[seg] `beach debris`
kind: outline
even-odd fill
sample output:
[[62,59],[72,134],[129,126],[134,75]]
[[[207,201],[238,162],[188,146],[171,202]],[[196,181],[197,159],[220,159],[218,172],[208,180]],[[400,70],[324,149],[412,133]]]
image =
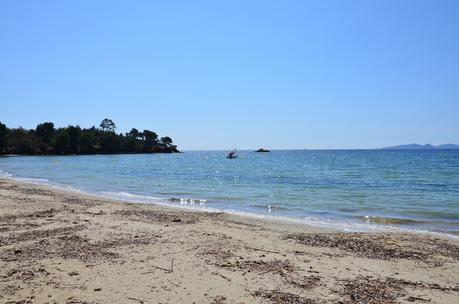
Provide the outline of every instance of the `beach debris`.
[[211,303],[209,304],[225,304],[226,302],[226,297],[219,295],[214,297],[213,296]]
[[23,246],[20,253],[14,253],[15,250],[7,250],[2,254],[1,259],[5,261],[12,261],[17,259],[26,260],[38,260],[47,258],[58,257],[65,259],[76,259],[86,261],[96,260],[102,258],[108,258],[112,259],[118,257],[118,255],[112,252],[107,251],[107,248],[100,244],[93,244],[86,238],[76,235],[64,235],[56,238],[50,238],[45,241],[47,242],[36,242]]
[[218,261],[224,261],[229,259],[235,256],[235,255],[232,250],[221,246],[216,246],[212,247],[206,247],[202,249],[200,253],[205,256],[210,256],[214,259]]
[[[321,247],[334,248],[355,254],[355,255],[373,259],[389,260],[402,259],[406,259],[419,260],[427,262],[430,257],[441,255],[441,256],[448,257],[455,259],[459,259],[459,246],[450,243],[444,240],[424,238],[408,235],[397,242],[394,242],[390,235],[386,234],[350,233],[297,233],[285,235],[284,239],[289,239],[301,244],[314,247]],[[417,249],[407,244],[418,244]]]
[[304,289],[308,289],[306,290],[312,289],[318,286],[321,280],[321,278],[317,276],[313,275],[309,276],[289,276],[287,280],[287,282],[299,288]]
[[223,268],[236,269],[243,270],[249,272],[256,272],[260,274],[269,273],[277,274],[281,276],[285,276],[290,273],[295,271],[295,268],[291,262],[287,260],[274,259],[266,261],[262,260],[245,260],[241,261],[237,260],[235,262],[231,262],[227,261],[216,265]]
[[33,195],[48,196],[55,197],[56,195],[56,193],[49,190],[42,189],[38,188],[36,188],[32,186],[33,187],[15,187],[16,189],[14,190],[22,194],[29,195]]
[[406,301],[411,302],[431,302],[431,300],[413,296],[409,296],[406,300]]
[[257,251],[269,253],[281,254],[281,252],[280,251],[276,251],[264,249],[258,248],[247,246],[244,247],[247,249]]
[[26,283],[34,280],[38,278],[48,276],[49,272],[45,269],[42,267],[37,268],[35,267],[29,267],[21,266],[18,268],[14,268],[6,272],[6,274],[0,277],[1,278],[0,282],[7,282],[9,281]]
[[[345,280],[342,290],[339,292],[343,299],[343,304],[358,304],[362,303],[371,304],[395,304],[399,298],[406,296],[406,288],[417,289],[428,289],[459,292],[459,286],[441,286],[437,284],[433,284],[422,282],[414,282],[406,280],[387,277],[388,278],[377,278],[365,277],[361,275],[354,279]],[[410,302],[419,301],[430,302],[430,300],[413,296],[409,296],[406,300]]]
[[147,301],[143,300],[133,297],[125,297],[130,300],[136,301],[142,304],[146,302]]
[[358,304],[362,303],[369,304],[397,304],[397,298],[405,295],[403,288],[399,285],[386,280],[366,278],[361,276],[355,279],[345,281],[343,288],[340,292],[343,304]]
[[74,232],[80,230],[85,227],[81,225],[76,226],[62,227],[57,228],[42,230],[30,230],[25,232],[13,233],[9,233],[4,236],[0,236],[0,247],[13,244],[16,244],[20,242],[24,242],[32,240],[49,238],[57,235],[61,235],[66,234],[69,232]]
[[259,289],[259,290],[252,292],[252,296],[256,297],[260,297],[264,298],[268,300],[272,303],[279,304],[323,304],[326,302],[316,299],[307,298],[294,294],[277,290],[267,290]]
[[68,205],[81,205],[87,207],[91,207],[99,205],[103,203],[103,202],[96,200],[89,200],[77,197],[76,197],[70,196],[72,197],[65,197],[63,202]]
[[29,304],[33,303],[33,298],[34,300],[35,296],[30,296],[25,299],[20,300],[8,301],[4,303],[6,304]]
[[215,271],[216,272],[212,272],[212,274],[219,276],[229,282],[232,280],[228,277],[220,273]]
[[415,282],[401,279],[391,278],[386,278],[386,282],[390,284],[394,284],[411,288],[415,289],[417,288],[428,289],[444,291],[450,291],[459,292],[459,285],[451,286],[442,286],[438,284],[434,283],[428,283],[420,281]]
[[172,258],[171,261],[170,271],[168,272],[172,273],[174,269],[174,258]]
[[32,228],[36,228],[42,225],[38,220],[42,218],[52,218],[56,213],[61,212],[61,210],[57,210],[50,208],[52,209],[41,210],[43,211],[37,211],[29,213],[25,212],[0,216],[0,232],[4,232],[20,230],[24,230]]
[[[130,235],[114,237],[107,240],[94,243],[89,239],[76,233],[82,230],[84,226],[74,226],[70,227],[66,227],[15,234],[10,234],[8,238],[4,239],[0,238],[0,244],[15,244],[15,248],[4,250],[0,256],[3,261],[28,260],[38,260],[47,258],[58,257],[65,259],[75,259],[87,262],[104,259],[115,260],[121,256],[110,250],[119,247],[133,245],[145,245],[155,243],[162,236],[155,234]],[[41,238],[41,240],[30,243],[21,244],[20,242],[33,240],[37,238]]]
[[115,212],[115,214],[128,218],[129,220],[140,221],[147,223],[166,223],[189,224],[193,224],[197,222],[202,214],[196,214],[193,212],[186,213],[182,213],[171,211],[171,212],[140,209],[141,210],[131,209],[129,210],[120,210]]

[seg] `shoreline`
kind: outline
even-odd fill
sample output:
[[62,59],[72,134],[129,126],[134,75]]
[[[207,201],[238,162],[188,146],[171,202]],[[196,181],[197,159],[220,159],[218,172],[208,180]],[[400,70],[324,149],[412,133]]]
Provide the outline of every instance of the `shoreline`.
[[209,213],[158,205],[138,204],[57,189],[52,187],[0,178],[0,260],[3,266],[0,270],[0,301],[7,303],[271,303],[370,303],[456,303],[459,296],[459,241],[430,235],[403,233],[365,233],[341,232],[302,225],[237,216],[222,212]]
[[[85,199],[103,201],[108,203],[119,204],[130,206],[146,207],[150,206],[154,209],[176,212],[203,213],[204,214],[224,214],[232,218],[249,222],[255,222],[267,225],[279,225],[285,227],[290,227],[313,232],[370,233],[386,233],[391,231],[346,231],[338,228],[317,226],[308,224],[290,217],[271,216],[267,216],[259,214],[244,212],[222,210],[210,207],[201,208],[190,205],[173,205],[163,201],[153,202],[145,202],[108,196],[101,194],[87,192],[76,188],[72,186],[65,186],[49,183],[48,180],[42,179],[43,183],[37,178],[19,178],[0,176],[0,183],[4,182],[8,182],[34,187],[48,189],[63,195],[74,195]],[[448,239],[450,235],[426,231],[425,233]],[[394,233],[402,233],[402,231],[394,231]],[[413,231],[413,232],[406,231],[406,233],[418,233]]]
[[[290,216],[267,215],[265,214],[241,211],[220,209],[213,207],[200,207],[199,204],[172,204],[172,200],[180,200],[175,198],[155,197],[129,193],[127,192],[112,192],[108,191],[100,193],[93,193],[70,186],[55,184],[46,179],[22,177],[17,177],[7,172],[0,171],[4,176],[0,175],[0,180],[3,179],[24,183],[29,183],[33,185],[41,185],[65,192],[82,194],[94,198],[111,200],[139,204],[163,206],[169,208],[175,208],[199,212],[222,212],[237,216],[251,218],[271,222],[281,222],[286,224],[301,225],[314,229],[320,229],[345,232],[389,233],[411,233],[423,235],[431,235],[455,240],[459,240],[459,234],[451,233],[444,231],[436,231],[417,228],[412,228],[397,224],[391,223],[391,220],[414,223],[424,223],[429,221],[414,220],[406,218],[371,216],[354,216],[354,221],[341,221],[337,218],[327,222],[327,218],[317,220],[313,222],[303,219]],[[125,198],[118,196],[123,193],[131,197]],[[146,201],[147,198],[152,201]],[[195,200],[200,202],[200,199]]]

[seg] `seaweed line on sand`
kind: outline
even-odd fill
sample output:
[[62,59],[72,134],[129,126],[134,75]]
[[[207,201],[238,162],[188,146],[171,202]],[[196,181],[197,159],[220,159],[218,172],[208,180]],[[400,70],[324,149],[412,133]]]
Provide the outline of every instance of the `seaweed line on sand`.
[[[450,243],[444,240],[436,239],[422,239],[416,236],[412,236],[412,241],[422,242],[424,246],[418,246],[419,250],[395,242],[387,235],[383,234],[379,235],[360,233],[315,233],[313,234],[301,233],[295,234],[288,234],[283,239],[289,239],[301,244],[314,247],[321,247],[334,248],[349,252],[362,257],[385,260],[408,259],[417,260],[427,262],[434,256],[441,256],[454,259],[459,259],[459,246]],[[401,242],[408,241],[406,236]]]

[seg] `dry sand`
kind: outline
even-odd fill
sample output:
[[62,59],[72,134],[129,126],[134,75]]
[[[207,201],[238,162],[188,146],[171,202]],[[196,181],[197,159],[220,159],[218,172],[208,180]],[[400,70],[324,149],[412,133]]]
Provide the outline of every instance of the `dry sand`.
[[5,303],[338,303],[459,303],[459,242],[426,235],[369,233],[346,233],[322,230],[305,226],[235,216],[223,213],[194,212],[160,206],[133,204],[62,191],[50,187],[0,179],[0,302]]

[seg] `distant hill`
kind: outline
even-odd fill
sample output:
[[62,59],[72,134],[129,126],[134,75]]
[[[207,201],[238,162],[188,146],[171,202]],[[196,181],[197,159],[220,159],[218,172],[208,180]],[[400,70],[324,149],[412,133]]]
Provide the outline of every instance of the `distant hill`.
[[418,150],[437,149],[459,149],[459,145],[453,144],[444,144],[436,146],[429,144],[422,145],[418,144],[405,144],[407,145],[402,145],[386,147],[385,147],[381,149],[392,150],[403,150],[414,149]]

